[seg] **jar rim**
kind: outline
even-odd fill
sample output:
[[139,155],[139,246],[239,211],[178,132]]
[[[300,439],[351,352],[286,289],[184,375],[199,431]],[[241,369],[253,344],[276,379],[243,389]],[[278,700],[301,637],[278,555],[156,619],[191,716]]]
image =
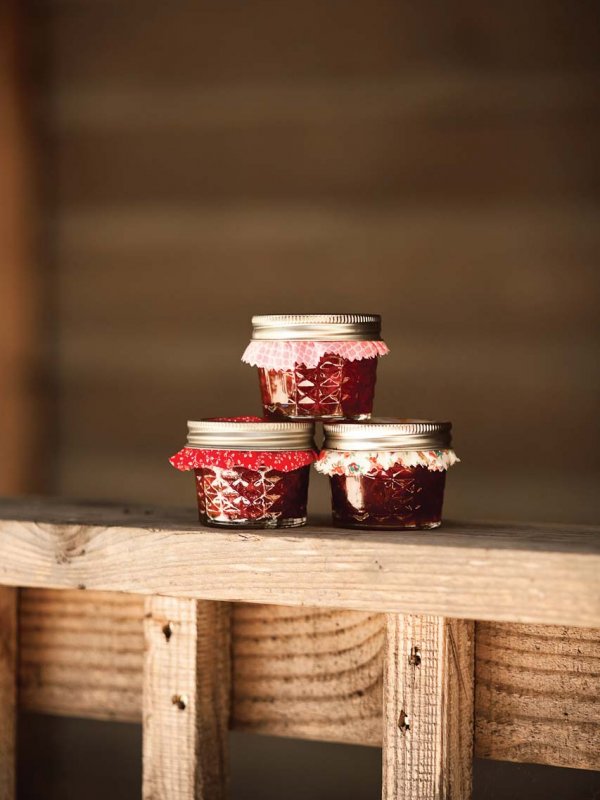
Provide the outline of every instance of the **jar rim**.
[[451,430],[452,426],[451,422],[403,418],[373,418],[365,421],[356,421],[348,420],[324,423],[325,438],[323,448],[327,450],[359,450],[363,451],[396,450],[449,449],[452,444]]
[[268,420],[258,417],[240,417],[238,418],[206,418],[188,421],[187,447],[199,449],[217,449],[271,451],[290,451],[315,450],[313,421],[291,422],[283,422]]
[[252,317],[252,341],[272,340],[291,341],[295,340],[314,341],[381,341],[381,316],[377,314],[307,314],[303,315],[281,314],[279,315],[260,315]]

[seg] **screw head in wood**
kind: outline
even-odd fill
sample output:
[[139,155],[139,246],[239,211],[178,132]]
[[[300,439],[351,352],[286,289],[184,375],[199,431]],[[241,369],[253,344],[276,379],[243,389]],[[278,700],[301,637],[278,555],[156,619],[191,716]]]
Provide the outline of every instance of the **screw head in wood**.
[[188,699],[186,695],[180,695],[176,694],[172,696],[172,702],[179,710],[183,710],[187,707]]

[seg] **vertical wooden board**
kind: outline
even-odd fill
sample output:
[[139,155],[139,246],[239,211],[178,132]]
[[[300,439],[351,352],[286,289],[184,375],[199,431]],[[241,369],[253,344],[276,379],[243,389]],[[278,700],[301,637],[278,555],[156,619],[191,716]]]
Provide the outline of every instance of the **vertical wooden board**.
[[478,622],[476,628],[476,724],[475,755],[483,758],[538,763],[592,770],[600,770],[600,630],[571,627]]
[[383,800],[467,800],[471,796],[473,733],[473,636],[473,622],[439,617],[389,614],[387,618],[387,634],[384,661],[383,725]]
[[223,800],[227,794],[227,735],[229,719],[230,683],[229,606],[222,603],[151,596],[146,602],[145,625],[146,652],[144,667],[143,712],[143,800]]
[[382,654],[385,634],[385,617],[380,614],[339,610],[261,605],[235,604],[232,617],[233,695],[233,720],[234,728],[277,735],[380,746],[381,741]]
[[[0,298],[2,308],[0,319],[0,374],[2,378],[2,390],[0,394],[0,440],[2,444],[2,457],[0,461],[0,493],[13,494],[40,486],[43,470],[48,470],[48,460],[43,466],[34,459],[42,430],[38,377],[40,364],[38,352],[41,312],[40,274],[34,262],[33,248],[32,135],[28,110],[29,98],[25,81],[25,48],[27,33],[23,4],[15,0],[4,0],[0,5]],[[49,460],[51,454],[47,452],[45,458]]]
[[16,697],[17,649],[17,590],[0,586],[0,800],[14,800],[15,794]]

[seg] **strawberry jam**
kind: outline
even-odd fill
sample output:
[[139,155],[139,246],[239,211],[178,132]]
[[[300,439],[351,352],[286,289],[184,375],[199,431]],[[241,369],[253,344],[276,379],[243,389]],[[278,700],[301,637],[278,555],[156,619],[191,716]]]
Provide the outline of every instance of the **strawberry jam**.
[[378,358],[368,358],[352,361],[335,354],[325,354],[313,369],[297,364],[286,370],[259,368],[259,380],[265,416],[275,419],[296,418],[326,419],[343,418],[366,419],[372,414]]
[[245,527],[278,528],[299,526],[306,523],[307,498],[310,466],[305,466],[295,470],[285,472],[267,467],[248,468],[241,466],[226,468],[211,466],[195,470],[198,505],[200,521],[206,524],[230,526],[241,525]]
[[330,476],[333,522],[343,527],[380,529],[430,529],[440,526],[446,475],[445,471],[430,471],[424,467],[404,467],[398,464],[386,470],[370,475],[334,475]]

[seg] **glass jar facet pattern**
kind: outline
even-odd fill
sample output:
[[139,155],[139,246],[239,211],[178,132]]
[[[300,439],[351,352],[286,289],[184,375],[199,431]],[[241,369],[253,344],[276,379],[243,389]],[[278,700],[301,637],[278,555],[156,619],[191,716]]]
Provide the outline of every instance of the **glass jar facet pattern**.
[[399,464],[386,470],[367,475],[330,475],[333,522],[342,527],[388,529],[434,529],[441,524],[442,511],[446,472],[430,472],[426,467],[404,467]]
[[262,466],[252,470],[242,466],[222,467],[212,466],[195,470],[198,505],[200,521],[207,525],[271,528],[297,527],[306,523],[306,514],[310,466],[286,472]]
[[259,380],[264,416],[276,419],[288,418],[293,419],[328,419],[343,418],[366,419],[372,415],[378,358],[368,358],[352,361],[328,352],[319,361],[316,367],[310,368],[299,363],[286,370],[259,368]]

